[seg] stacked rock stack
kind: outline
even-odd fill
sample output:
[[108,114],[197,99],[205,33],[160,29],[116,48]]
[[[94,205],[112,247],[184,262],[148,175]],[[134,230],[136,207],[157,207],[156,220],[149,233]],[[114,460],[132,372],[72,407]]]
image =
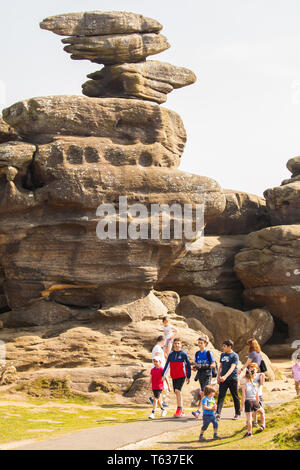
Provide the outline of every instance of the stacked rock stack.
[[142,99],[162,103],[166,101],[168,93],[175,89],[194,83],[196,78],[194,73],[185,68],[158,61],[145,61],[148,56],[160,53],[170,47],[168,41],[160,32],[162,25],[155,20],[131,13],[123,12],[88,12],[86,13],[75,13],[50,17],[41,22],[40,26],[57,34],[70,36],[61,41],[65,44],[69,44],[63,49],[71,54],[71,58],[77,60],[88,60],[105,66],[101,70],[87,76],[90,80],[83,84],[83,94],[92,97],[120,97]]
[[[95,98],[80,96],[55,96],[34,98],[17,103],[3,111],[3,119],[16,130],[22,141],[1,144],[1,155],[4,175],[0,181],[0,212],[6,218],[0,229],[0,259],[4,272],[3,286],[10,309],[6,325],[37,325],[95,318],[114,318],[133,321],[165,314],[165,307],[152,293],[153,285],[185,251],[185,239],[156,237],[122,236],[98,238],[96,232],[101,216],[97,210],[101,204],[108,204],[131,220],[133,215],[129,209],[134,203],[147,208],[147,213],[137,219],[150,222],[150,208],[152,204],[204,204],[206,222],[224,210],[225,198],[219,184],[209,178],[185,173],[177,169],[186,141],[186,133],[179,115],[150,101],[163,101],[167,92],[173,88],[191,83],[195,78],[191,72],[165,64],[145,62],[145,57],[170,47],[165,39],[159,32],[162,26],[154,20],[130,13],[112,12],[92,12],[61,15],[43,20],[41,26],[58,34],[70,35],[66,49],[74,59],[86,59],[105,64],[105,68],[94,76],[95,87],[100,90]],[[127,196],[127,208],[121,208],[120,196]],[[109,76],[115,77],[111,82]]]

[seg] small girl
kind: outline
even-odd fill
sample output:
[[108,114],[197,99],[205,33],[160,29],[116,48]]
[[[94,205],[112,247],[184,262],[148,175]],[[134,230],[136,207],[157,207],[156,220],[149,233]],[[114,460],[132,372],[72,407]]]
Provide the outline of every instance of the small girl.
[[[254,375],[253,383],[257,386],[259,402],[260,405],[263,409],[263,386],[265,382],[265,374],[261,372],[259,374],[258,371],[258,366],[256,363],[252,363],[251,365],[250,363],[249,369],[250,371],[254,369],[255,367],[256,373],[255,377]],[[257,417],[257,413],[255,411],[253,414],[253,427],[258,427]]]
[[166,359],[170,353],[172,348],[173,342],[173,340],[175,336],[178,331],[176,328],[169,323],[169,318],[164,316],[163,321],[163,326],[162,328],[165,336],[165,340],[164,351]]
[[298,351],[300,350],[298,350],[293,354],[292,358],[293,362],[292,370],[293,376],[295,382],[295,386],[296,394],[299,395],[300,393],[300,354]]
[[256,375],[256,368],[252,367],[251,370],[247,369],[245,376],[245,380],[242,386],[242,408],[245,407],[246,418],[247,426],[247,431],[244,437],[248,437],[252,436],[252,413],[257,412],[261,415],[261,422],[260,431],[263,431],[265,428],[265,415],[264,410],[259,403],[258,391],[256,386],[253,382]]

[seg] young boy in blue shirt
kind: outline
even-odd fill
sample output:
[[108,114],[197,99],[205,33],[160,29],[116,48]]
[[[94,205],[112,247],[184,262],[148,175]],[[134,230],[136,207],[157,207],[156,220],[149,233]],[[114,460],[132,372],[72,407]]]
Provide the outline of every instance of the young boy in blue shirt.
[[203,423],[200,434],[199,439],[201,441],[207,441],[204,437],[204,432],[208,427],[210,423],[212,423],[214,432],[213,439],[221,439],[218,435],[218,423],[215,412],[217,408],[214,398],[216,392],[214,387],[208,385],[204,389],[204,398],[202,399],[203,419]]

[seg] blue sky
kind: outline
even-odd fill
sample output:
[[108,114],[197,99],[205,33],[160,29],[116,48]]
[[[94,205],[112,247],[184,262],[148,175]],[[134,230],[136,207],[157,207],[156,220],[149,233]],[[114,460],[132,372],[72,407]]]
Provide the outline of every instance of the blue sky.
[[162,33],[166,35],[171,45],[170,49],[151,58],[190,68],[196,73],[198,80],[194,85],[177,90],[170,94],[164,106],[177,111],[183,119],[188,135],[188,140],[180,168],[186,171],[215,178],[224,188],[236,189],[261,195],[265,189],[278,185],[290,175],[285,166],[288,159],[300,154],[300,0],[175,0],[123,0],[96,1],[92,0],[26,0],[12,0],[2,5],[0,22],[1,52],[0,87],[0,106],[5,107],[17,101],[35,96],[63,94],[81,94],[81,85],[86,79],[87,74],[102,67],[87,61],[72,61],[64,51],[59,36],[39,28],[39,22],[45,17],[61,13],[96,10],[109,11],[115,10],[136,12],[158,19],[164,26]]

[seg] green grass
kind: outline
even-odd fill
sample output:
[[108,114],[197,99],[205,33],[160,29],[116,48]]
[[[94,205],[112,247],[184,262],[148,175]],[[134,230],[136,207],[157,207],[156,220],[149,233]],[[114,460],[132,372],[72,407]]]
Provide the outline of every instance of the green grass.
[[174,449],[179,450],[196,449],[207,450],[300,450],[300,396],[289,402],[279,406],[266,409],[266,428],[263,432],[259,432],[257,428],[253,428],[253,436],[248,438],[243,437],[246,431],[245,420],[244,418],[238,421],[226,420],[221,420],[219,426],[219,434],[224,439],[217,441],[212,440],[213,431],[211,426],[205,433],[205,438],[209,441],[202,443],[198,442],[201,425],[195,429],[183,432],[171,433],[166,438],[162,437],[161,441],[154,446],[152,444],[151,449],[160,450],[165,449],[170,450]]
[[105,426],[146,420],[149,414],[149,409],[141,408],[137,406],[132,408],[126,408],[110,405],[106,408],[96,407],[92,409],[86,409],[92,407],[84,406],[80,407],[70,403],[66,406],[67,403],[61,403],[51,400],[51,408],[40,402],[38,405],[28,402],[27,406],[17,406],[11,405],[7,400],[7,406],[0,406],[0,444],[19,440],[36,439],[40,440],[47,439],[68,433],[99,426]]

